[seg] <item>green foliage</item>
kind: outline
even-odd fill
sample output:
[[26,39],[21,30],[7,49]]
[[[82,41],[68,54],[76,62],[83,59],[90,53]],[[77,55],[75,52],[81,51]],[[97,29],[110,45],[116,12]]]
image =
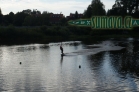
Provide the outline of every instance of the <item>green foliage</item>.
[[84,16],[86,18],[91,18],[92,17],[92,13],[93,13],[91,5],[89,5],[87,9],[86,11],[85,9]]
[[78,12],[76,10],[75,15],[75,19],[78,19]]
[[1,13],[0,15],[0,23],[2,26],[3,19],[3,15]]
[[93,16],[102,16],[106,15],[105,7],[103,3],[99,0],[92,0],[92,2],[88,7],[86,11],[85,9],[84,16],[85,18],[89,18]]
[[48,26],[44,25],[40,27],[40,29],[45,31],[46,29],[47,31],[47,27]]
[[108,15],[124,16],[130,15],[131,16],[135,14],[135,13],[139,11],[138,9],[139,5],[138,6],[139,0],[116,0],[114,5],[113,5],[112,9],[109,10],[107,14]]
[[27,16],[24,20],[23,25],[26,26],[33,26],[34,22],[33,24],[34,20],[33,22],[33,17],[31,16]]
[[17,12],[19,13],[15,14],[14,23],[15,26],[22,26],[25,18],[29,15],[22,12]]
[[7,15],[3,16],[4,21],[3,19],[4,25],[5,26],[9,26],[7,25],[13,24],[14,17],[12,16],[14,15],[9,15],[11,14]]
[[66,18],[62,18],[60,22],[61,22],[61,26],[67,26],[68,25],[67,20]]
[[49,19],[50,15],[48,14],[44,14],[46,13],[43,14],[39,16],[32,16],[30,15],[25,18],[23,24],[25,26],[37,26],[46,25],[50,25],[49,20],[50,22],[50,17]]
[[10,42],[14,43],[21,42],[38,42],[49,41],[53,41],[70,40],[68,39],[75,40],[83,40],[89,37],[119,37],[117,36],[124,37],[128,37],[135,36],[137,37],[139,35],[138,28],[134,28],[134,32],[133,30],[129,31],[131,30],[100,30],[93,29],[86,27],[67,26],[66,27],[58,26],[48,26],[44,25],[40,27],[36,28],[17,28],[12,25],[7,26],[9,27],[0,27],[0,42]]
[[[0,13],[0,25],[3,25],[1,26],[0,27],[0,42],[17,42],[15,41],[23,42],[21,41],[30,42],[34,42],[49,41],[53,41],[66,40],[73,39],[73,40],[77,39],[82,40],[86,38],[95,37],[100,37],[104,36],[109,37],[118,37],[118,36],[122,37],[122,36],[126,37],[133,36],[137,36],[138,38],[139,32],[139,27],[133,28],[133,30],[127,30],[119,29],[121,30],[116,29],[110,30],[100,30],[92,29],[89,27],[83,27],[71,26],[67,26],[67,20],[68,19],[64,18],[61,19],[59,24],[51,25],[50,22],[50,13],[46,11],[41,14],[41,12],[37,10],[30,11],[32,10],[28,9],[26,10],[24,10],[15,14],[12,12],[6,15],[2,15],[2,13]],[[107,15],[110,16],[114,15],[115,16],[123,16],[131,15],[135,18],[139,18],[139,13],[138,6],[139,0],[116,0],[115,4],[113,5],[112,9],[108,10]],[[93,16],[102,16],[106,15],[105,7],[103,3],[99,0],[92,0],[91,4],[86,8],[88,9],[84,11],[84,18],[89,18]],[[75,14],[75,18],[72,19],[78,19],[78,13],[76,10]],[[13,27],[15,26],[23,26],[21,27]],[[7,27],[2,27],[2,26],[6,26]]]

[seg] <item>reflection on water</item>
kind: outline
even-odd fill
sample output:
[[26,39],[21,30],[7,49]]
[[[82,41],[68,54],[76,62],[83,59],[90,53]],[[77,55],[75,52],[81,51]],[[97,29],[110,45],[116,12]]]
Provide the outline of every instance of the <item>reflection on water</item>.
[[[80,92],[78,91],[85,92],[94,92],[107,91],[105,92],[112,91],[139,91],[139,68],[138,70],[139,64],[139,41],[132,38],[124,40],[114,40],[103,41],[98,44],[104,45],[105,48],[98,48],[96,43],[90,43],[90,45],[83,44],[80,42],[63,42],[64,52],[68,55],[61,58],[61,52],[59,48],[60,43],[40,44],[23,45],[7,46],[1,46],[0,49],[0,91],[29,92],[35,92],[33,91],[40,92]],[[117,50],[115,51],[111,49],[106,49],[106,47],[110,46],[114,48],[114,45],[119,46],[126,47],[121,50]],[[96,54],[92,52],[96,51]],[[98,52],[97,50],[102,50]],[[81,65],[81,68],[78,66]],[[91,46],[94,45],[94,47]],[[19,63],[22,62],[22,64]]]

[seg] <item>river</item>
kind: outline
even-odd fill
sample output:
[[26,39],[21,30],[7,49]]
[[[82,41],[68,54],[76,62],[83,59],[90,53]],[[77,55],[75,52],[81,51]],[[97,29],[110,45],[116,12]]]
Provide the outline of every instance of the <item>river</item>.
[[139,39],[127,38],[129,39],[119,39],[121,40],[111,39],[103,41],[98,41],[87,44],[79,41],[75,41],[63,42],[62,45],[64,49],[65,56],[61,57],[61,52],[59,48],[60,44],[61,43],[38,44],[17,45],[5,46],[4,45],[0,46],[0,91],[3,92],[7,91],[8,92],[102,92],[100,91],[107,92],[112,91],[112,92],[116,91],[125,92],[134,92],[139,91]]

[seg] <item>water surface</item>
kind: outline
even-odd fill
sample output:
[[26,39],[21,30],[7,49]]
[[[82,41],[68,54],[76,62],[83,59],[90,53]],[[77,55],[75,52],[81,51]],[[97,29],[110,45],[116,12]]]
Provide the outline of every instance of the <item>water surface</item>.
[[[59,50],[60,43],[38,44],[21,45],[7,46],[0,46],[0,91],[15,92],[90,92],[94,92],[107,91],[105,92],[114,91],[119,91],[121,92],[130,91],[134,92],[139,91],[139,50],[138,45],[139,47],[139,40],[130,38],[126,39],[115,40],[113,39],[105,41],[100,41],[96,43],[84,44],[78,41],[76,42],[63,42],[63,48],[67,56],[61,57],[60,52],[61,54],[60,48]],[[81,68],[78,68],[80,64]]]

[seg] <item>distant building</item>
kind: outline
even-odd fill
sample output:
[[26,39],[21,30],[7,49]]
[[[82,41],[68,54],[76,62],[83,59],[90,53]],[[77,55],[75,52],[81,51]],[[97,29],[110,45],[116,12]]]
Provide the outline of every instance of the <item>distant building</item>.
[[76,14],[70,13],[70,15],[66,17],[68,21],[69,20],[79,19],[83,17],[83,14],[78,14],[77,18],[76,19]]
[[64,18],[64,15],[62,14],[56,14],[50,13],[50,23],[53,24],[59,24],[62,18]]

